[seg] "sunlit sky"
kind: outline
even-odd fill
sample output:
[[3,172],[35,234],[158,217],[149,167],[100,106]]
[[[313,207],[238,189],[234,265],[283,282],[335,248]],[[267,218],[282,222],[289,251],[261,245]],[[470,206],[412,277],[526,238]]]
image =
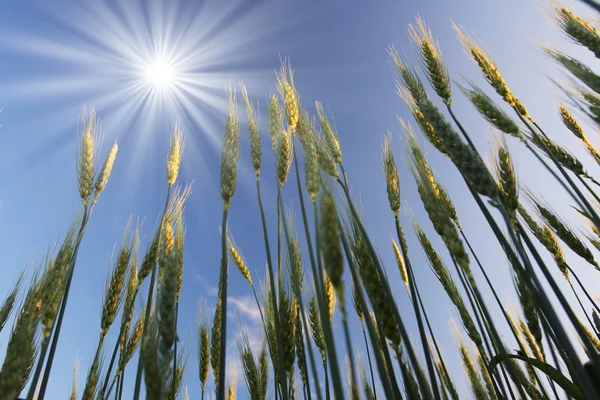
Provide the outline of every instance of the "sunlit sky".
[[[560,126],[557,111],[558,91],[547,76],[563,81],[566,77],[535,47],[534,42],[554,45],[590,63],[595,61],[556,30],[541,0],[378,1],[371,4],[339,1],[319,2],[118,1],[24,1],[4,3],[0,15],[0,208],[0,293],[5,293],[24,267],[35,267],[51,245],[62,238],[80,206],[75,173],[76,138],[83,106],[94,106],[101,121],[103,138],[102,158],[116,139],[120,150],[107,189],[101,196],[81,245],[69,302],[47,398],[65,398],[70,389],[74,360],[80,360],[79,386],[81,390],[97,343],[103,286],[114,246],[119,244],[129,215],[143,219],[142,251],[146,248],[166,196],[165,164],[171,127],[179,118],[187,141],[178,182],[194,184],[185,217],[187,230],[184,273],[179,322],[180,337],[189,356],[184,382],[192,399],[200,398],[195,345],[197,304],[201,299],[214,309],[220,256],[219,229],[222,205],[219,192],[220,144],[226,107],[225,84],[245,81],[252,99],[259,102],[264,155],[262,186],[271,239],[275,239],[275,174],[266,126],[265,99],[275,87],[275,74],[281,57],[289,57],[295,72],[295,84],[308,110],[314,112],[314,100],[319,100],[336,123],[353,196],[360,201],[367,225],[384,262],[402,315],[415,341],[419,338],[409,302],[397,271],[390,242],[394,228],[380,165],[380,150],[384,134],[390,129],[400,169],[403,204],[415,213],[442,254],[446,255],[421,206],[412,177],[404,162],[403,140],[396,115],[411,119],[397,93],[386,47],[394,45],[416,63],[417,59],[408,39],[407,27],[420,14],[431,27],[439,42],[453,80],[462,83],[468,78],[488,89],[456,39],[452,20],[477,36],[494,57],[507,82],[537,120],[550,130],[549,135],[581,156],[592,174],[599,172],[577,141]],[[506,262],[454,168],[427,143],[426,147],[434,168],[456,205],[464,228],[505,300],[517,307]],[[256,280],[264,280],[265,258],[247,132],[243,124],[237,191],[232,201],[229,226]],[[460,371],[449,318],[457,315],[424,258],[407,217],[403,215],[411,256],[426,307],[455,377]],[[260,319],[248,285],[233,267],[230,274],[230,302],[228,356],[237,361],[234,334],[240,321],[247,323],[253,343],[261,343]],[[577,222],[565,196],[518,143],[509,140],[520,181],[549,198],[557,208]],[[489,155],[489,129],[454,85],[454,108],[480,149]],[[567,251],[571,265],[594,288],[598,284],[590,266]],[[284,186],[285,201],[300,216],[295,186]],[[364,349],[357,319],[352,319],[356,347]],[[243,376],[238,374],[238,398],[245,398]],[[6,349],[7,330],[0,335],[0,358]],[[169,82],[151,80],[169,69]],[[579,3],[567,2],[568,6],[588,14]],[[461,381],[459,391],[466,394],[469,388]],[[127,372],[133,378],[137,358]],[[336,317],[333,328],[342,330]],[[125,386],[126,399],[133,388]],[[209,392],[215,388],[209,376]]]

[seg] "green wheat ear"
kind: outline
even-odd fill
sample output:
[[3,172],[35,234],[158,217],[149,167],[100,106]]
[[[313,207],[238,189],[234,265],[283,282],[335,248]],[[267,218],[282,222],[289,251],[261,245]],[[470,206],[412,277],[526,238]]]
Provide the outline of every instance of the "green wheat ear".
[[0,307],[0,330],[1,332],[6,322],[10,316],[12,312],[24,279],[25,271],[23,270],[16,282],[13,285],[5,299]]
[[96,168],[96,161],[98,149],[98,122],[95,111],[92,107],[89,111],[84,108],[84,115],[82,119],[83,131],[81,132],[79,150],[77,154],[77,172],[79,191],[83,205],[87,206],[94,187],[94,180]]
[[259,178],[262,159],[260,136],[258,125],[258,120],[256,107],[251,102],[248,95],[247,89],[244,83],[240,83],[243,101],[246,109],[247,115],[248,130],[250,138],[251,153],[251,157],[256,176]]
[[35,360],[36,350],[36,335],[40,314],[42,283],[44,278],[39,276],[37,271],[32,279],[15,319],[12,331],[6,347],[6,351],[3,364],[0,370],[0,398],[5,399],[12,399],[17,398],[22,391],[28,379]]
[[420,49],[419,56],[423,69],[426,71],[428,80],[438,95],[443,100],[445,104],[451,105],[451,88],[449,75],[443,59],[441,51],[438,44],[435,40],[429,27],[427,27],[424,21],[421,17],[417,17],[416,22],[416,26],[412,24],[409,25],[409,35],[412,42]]
[[258,364],[254,356],[248,337],[247,327],[241,325],[235,337],[235,338],[240,356],[240,360],[242,365],[242,369],[246,383],[247,388],[251,399],[262,399],[261,375]]
[[555,20],[563,31],[574,41],[586,47],[593,52],[596,58],[600,58],[600,34],[596,28],[586,21],[568,9],[564,7],[557,1],[552,1],[551,10]]

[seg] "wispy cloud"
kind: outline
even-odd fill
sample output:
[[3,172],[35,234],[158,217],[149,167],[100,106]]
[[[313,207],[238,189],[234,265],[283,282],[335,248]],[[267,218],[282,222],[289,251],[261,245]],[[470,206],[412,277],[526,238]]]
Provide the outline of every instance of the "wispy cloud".
[[257,324],[255,323],[262,324],[261,318],[260,311],[256,303],[254,298],[249,296],[245,296],[240,298],[232,297],[228,297],[228,303],[232,305],[241,316],[243,316],[245,320],[251,320],[252,323]]
[[209,279],[201,273],[195,271],[193,275],[193,279],[202,287],[203,295],[206,297],[214,297],[218,296],[218,287],[209,283]]

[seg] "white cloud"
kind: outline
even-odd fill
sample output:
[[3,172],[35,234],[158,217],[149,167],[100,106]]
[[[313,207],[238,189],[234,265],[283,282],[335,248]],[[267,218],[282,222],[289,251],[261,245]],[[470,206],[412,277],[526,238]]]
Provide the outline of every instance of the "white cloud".
[[254,298],[249,296],[248,296],[238,298],[234,297],[228,297],[228,303],[235,307],[235,308],[240,315],[245,321],[250,320],[252,323],[257,324],[255,323],[261,324],[262,323],[260,311],[258,307]]
[[208,279],[202,274],[198,272],[194,272],[193,277],[193,279],[201,285],[203,289],[203,295],[206,297],[214,297],[218,296],[218,287],[210,284],[208,283]]

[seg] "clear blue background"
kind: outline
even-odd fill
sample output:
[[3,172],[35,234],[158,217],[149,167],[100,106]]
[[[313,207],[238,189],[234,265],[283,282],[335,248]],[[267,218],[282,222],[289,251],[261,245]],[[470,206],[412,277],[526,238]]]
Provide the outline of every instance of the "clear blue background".
[[[264,158],[262,175],[263,193],[273,247],[275,236],[275,186],[273,160],[266,128],[265,100],[274,86],[280,57],[290,57],[303,103],[313,112],[315,99],[321,101],[337,125],[353,196],[360,200],[368,228],[386,265],[398,304],[415,341],[419,340],[411,308],[396,268],[389,239],[394,231],[379,159],[383,135],[390,129],[400,170],[403,204],[415,213],[443,254],[443,246],[429,225],[404,160],[402,133],[396,115],[411,119],[395,89],[394,76],[386,48],[392,44],[417,63],[406,29],[420,14],[431,27],[443,51],[452,78],[463,83],[466,76],[488,90],[479,73],[463,51],[451,26],[451,19],[476,35],[493,55],[511,88],[554,138],[583,158],[591,173],[599,172],[580,144],[559,124],[555,87],[547,78],[567,79],[532,43],[553,44],[597,66],[585,51],[570,43],[552,24],[544,1],[503,0],[331,2],[217,2],[177,1],[167,7],[155,2],[5,1],[0,16],[0,191],[0,293],[5,293],[24,267],[36,267],[52,243],[61,240],[80,205],[76,182],[75,163],[77,128],[83,105],[94,106],[103,124],[102,160],[114,140],[119,140],[119,152],[110,181],[94,212],[80,250],[70,298],[47,398],[65,398],[69,394],[74,359],[80,362],[78,385],[81,393],[98,338],[101,297],[114,246],[119,244],[129,215],[144,219],[142,252],[152,234],[166,194],[165,165],[171,127],[179,117],[186,135],[186,146],[178,183],[194,183],[186,211],[187,234],[179,332],[189,358],[184,382],[192,399],[200,398],[196,356],[196,312],[199,299],[214,308],[220,256],[218,231],[222,208],[219,190],[220,147],[226,103],[224,93],[226,81],[245,81],[252,98],[260,103]],[[463,225],[505,301],[518,308],[506,262],[452,165],[427,144],[432,164],[456,205]],[[257,282],[264,279],[265,257],[246,130],[244,125],[237,190],[232,202],[229,226]],[[425,304],[455,377],[462,376],[448,318],[457,316],[425,260],[404,214],[411,255]],[[178,95],[143,97],[143,87],[132,86],[140,57],[151,53],[155,46],[175,50],[182,57],[185,80]],[[260,344],[259,318],[248,285],[235,269],[231,269],[228,356],[237,361],[234,334],[240,320],[247,323],[253,343]],[[549,199],[574,222],[579,224],[564,195],[519,144],[509,139],[520,180]],[[454,86],[455,110],[481,150],[490,155],[489,128]],[[591,267],[567,251],[569,261],[593,289],[598,283]],[[295,185],[284,187],[284,195],[299,216]],[[356,347],[364,348],[357,319],[352,317]],[[243,376],[238,372],[238,398],[245,398]],[[9,331],[0,334],[0,358],[5,350]],[[466,395],[468,387],[460,378],[459,390]],[[587,13],[587,9],[571,2],[566,5]],[[594,131],[588,130],[593,143],[598,143]],[[126,385],[125,398],[129,397],[131,388]],[[213,391],[212,374],[207,388]],[[135,367],[126,371],[132,379]]]

